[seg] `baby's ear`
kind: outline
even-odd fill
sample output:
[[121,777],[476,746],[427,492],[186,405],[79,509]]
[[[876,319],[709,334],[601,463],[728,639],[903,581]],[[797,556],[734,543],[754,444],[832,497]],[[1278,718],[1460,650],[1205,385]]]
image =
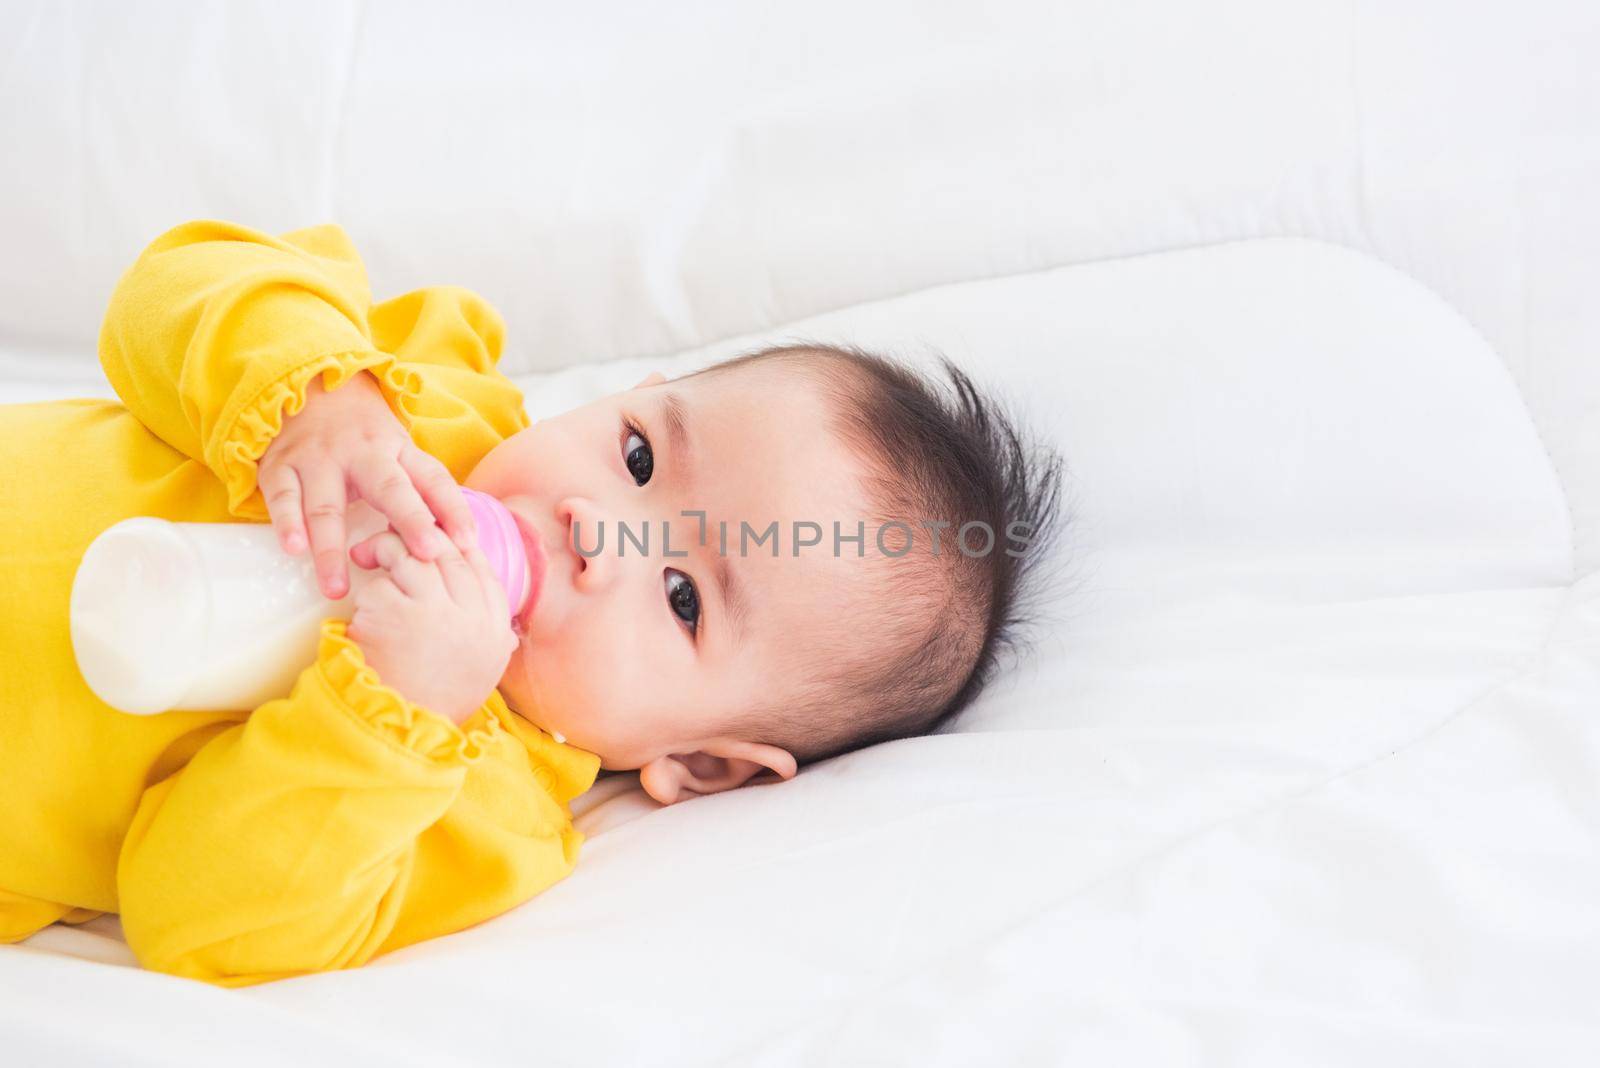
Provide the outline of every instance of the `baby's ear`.
[[665,382],[666,380],[663,374],[657,371],[649,374],[634,387],[636,389],[644,389]]
[[752,743],[719,740],[707,744],[706,748],[690,753],[671,754],[656,758],[639,769],[640,782],[647,793],[661,805],[671,805],[688,797],[719,792],[741,786],[752,778],[770,769],[782,779],[793,778],[798,766],[790,753],[777,747]]

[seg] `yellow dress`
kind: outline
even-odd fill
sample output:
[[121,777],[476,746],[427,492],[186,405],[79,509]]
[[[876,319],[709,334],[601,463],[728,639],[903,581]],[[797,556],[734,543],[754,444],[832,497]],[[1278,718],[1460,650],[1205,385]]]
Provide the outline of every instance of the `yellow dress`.
[[497,690],[461,727],[383,684],[336,617],[323,620],[318,652],[287,695],[251,710],[125,715],[103,704],[83,682],[71,650],[68,608],[74,570],[91,540],[116,521],[141,514],[194,522],[268,521],[255,466],[287,415],[300,411],[313,375],[330,391],[367,368],[416,445],[443,461],[459,482],[495,444],[529,426],[520,391],[497,368],[505,327],[494,307],[460,286],[428,287],[373,306],[363,263],[339,226],[317,226],[277,237],[222,221],[197,219],[160,235],[118,281],[100,336],[100,360],[122,403],[94,398],[0,406],[0,942],[17,942],[56,920],[72,923],[119,911],[128,943],[144,967],[231,987],[361,964],[380,954],[476,924],[523,903],[572,871],[583,836],[573,827],[568,802],[592,786],[599,756],[560,742],[511,711]]

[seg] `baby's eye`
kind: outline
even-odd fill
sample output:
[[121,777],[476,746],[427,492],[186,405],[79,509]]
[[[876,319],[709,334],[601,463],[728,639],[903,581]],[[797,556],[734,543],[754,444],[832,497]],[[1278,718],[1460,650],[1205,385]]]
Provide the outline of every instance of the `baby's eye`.
[[682,573],[668,568],[666,574],[667,597],[670,608],[681,619],[689,625],[692,635],[697,630],[700,614],[697,592],[691,579]]
[[648,441],[638,429],[630,424],[624,423],[626,433],[623,444],[623,453],[626,466],[638,485],[642,486],[649,482],[653,471],[653,452]]

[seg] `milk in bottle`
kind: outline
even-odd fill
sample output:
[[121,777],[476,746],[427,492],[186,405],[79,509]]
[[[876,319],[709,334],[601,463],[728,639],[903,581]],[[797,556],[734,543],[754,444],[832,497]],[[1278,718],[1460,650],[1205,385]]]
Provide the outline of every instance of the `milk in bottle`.
[[[341,600],[328,599],[319,588],[310,552],[291,557],[282,549],[270,523],[194,523],[139,517],[121,521],[101,533],[89,546],[76,572],[69,609],[71,636],[80,671],[91,689],[111,707],[138,715],[177,710],[247,710],[290,692],[298,675],[315,660],[322,620],[353,617],[358,591],[383,573],[346,564],[351,587]],[[535,590],[521,536],[507,509],[491,496],[463,488],[477,524],[479,542],[504,588],[514,618]],[[390,525],[385,515],[357,499],[346,510],[346,548]]]

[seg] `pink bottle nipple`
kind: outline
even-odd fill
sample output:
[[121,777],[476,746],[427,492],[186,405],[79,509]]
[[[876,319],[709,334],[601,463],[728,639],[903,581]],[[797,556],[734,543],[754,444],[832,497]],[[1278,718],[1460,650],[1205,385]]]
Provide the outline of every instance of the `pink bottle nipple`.
[[520,529],[510,511],[496,498],[480,491],[461,487],[476,523],[478,543],[507,594],[511,617],[515,618],[524,606],[530,592],[532,579]]

